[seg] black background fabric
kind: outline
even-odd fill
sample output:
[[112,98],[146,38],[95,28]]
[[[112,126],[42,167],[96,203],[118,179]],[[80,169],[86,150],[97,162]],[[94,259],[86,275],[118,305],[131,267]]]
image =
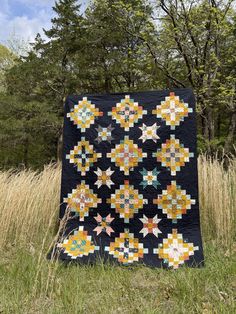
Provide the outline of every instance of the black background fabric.
[[[80,221],[75,215],[66,225],[66,234],[70,234],[80,226],[84,227],[92,237],[95,244],[100,246],[100,250],[88,256],[78,257],[76,261],[84,263],[93,263],[99,255],[105,260],[117,261],[113,256],[104,251],[104,247],[109,245],[126,228],[138,238],[149,251],[140,262],[150,266],[161,267],[168,266],[153,253],[153,249],[158,247],[159,243],[171,233],[173,228],[183,235],[183,239],[199,247],[185,264],[193,266],[203,266],[203,255],[199,217],[198,188],[198,179],[197,168],[195,102],[194,95],[190,89],[173,89],[172,91],[193,109],[193,113],[189,113],[187,117],[172,131],[165,121],[156,117],[152,112],[169,94],[170,90],[129,93],[121,93],[102,95],[73,95],[68,97],[65,103],[64,127],[63,136],[63,150],[60,219],[64,216],[66,205],[62,200],[83,180],[102,201],[95,209],[90,209],[89,216]],[[153,199],[170,185],[173,180],[197,202],[191,206],[190,210],[174,223],[153,203]],[[123,184],[125,180],[129,180],[129,184],[134,186],[144,198],[148,199],[148,203],[126,223],[106,201]],[[167,168],[162,166],[152,155],[172,134],[194,155],[173,177]],[[148,153],[148,158],[145,158],[126,176],[106,155],[118,144],[124,139],[127,134],[144,152]],[[148,112],[126,132],[123,127],[107,114],[123,99],[128,95]],[[102,153],[102,157],[92,166],[85,176],[81,176],[75,164],[70,163],[66,156],[82,138],[90,142],[97,153]],[[83,97],[87,97],[99,110],[103,112],[103,116],[95,118],[95,122],[84,133],[66,116]],[[145,238],[141,232],[142,226],[141,218],[145,215],[151,218],[157,214],[161,220],[158,225],[161,232],[157,238],[149,233]],[[99,214],[104,217],[111,213],[114,219],[111,225],[114,231],[110,236],[104,232],[99,235],[93,231],[98,224],[94,218]],[[110,189],[104,185],[99,188],[95,184],[97,177],[94,172],[98,167],[104,171],[109,167],[115,171],[112,176],[112,180],[115,184]],[[145,188],[141,185],[142,179],[140,172],[144,168],[151,171],[155,166],[159,172],[158,179],[160,183],[156,190],[152,185]],[[160,138],[156,142],[148,140],[143,143],[139,137],[143,134],[139,128],[143,123],[149,126],[155,123],[161,127],[157,130],[157,134]],[[111,124],[113,128],[111,145],[108,141],[99,142],[95,141],[98,135],[96,129],[99,125],[103,127],[107,127]],[[60,250],[59,255],[60,260],[71,260],[67,254]]]

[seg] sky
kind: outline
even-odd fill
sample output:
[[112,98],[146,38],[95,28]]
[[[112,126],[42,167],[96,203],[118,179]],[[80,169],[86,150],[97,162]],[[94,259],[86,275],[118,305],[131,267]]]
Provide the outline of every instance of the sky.
[[[0,0],[0,43],[3,44],[8,45],[8,42],[16,38],[20,41],[31,42],[33,41],[37,33],[43,34],[42,28],[49,29],[51,24],[50,20],[53,16],[53,12],[52,7],[56,0]],[[86,9],[86,4],[89,0],[78,0],[78,2],[82,4],[81,9],[82,10]]]

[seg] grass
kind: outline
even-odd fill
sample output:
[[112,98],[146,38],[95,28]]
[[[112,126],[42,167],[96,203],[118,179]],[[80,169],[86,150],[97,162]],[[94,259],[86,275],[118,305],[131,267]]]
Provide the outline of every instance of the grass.
[[142,266],[124,268],[100,263],[94,266],[66,266],[57,262],[50,262],[45,259],[46,252],[55,235],[55,223],[58,213],[60,182],[60,166],[47,166],[40,174],[29,170],[18,172],[9,171],[0,173],[0,222],[1,226],[0,241],[1,254],[0,259],[0,313],[60,313],[167,313],[236,313],[236,253],[235,234],[236,212],[235,208],[236,200],[236,160],[231,158],[227,172],[222,164],[215,160],[208,160],[204,157],[199,157],[199,177],[201,220],[206,266],[201,269],[180,268],[176,271],[150,268]]

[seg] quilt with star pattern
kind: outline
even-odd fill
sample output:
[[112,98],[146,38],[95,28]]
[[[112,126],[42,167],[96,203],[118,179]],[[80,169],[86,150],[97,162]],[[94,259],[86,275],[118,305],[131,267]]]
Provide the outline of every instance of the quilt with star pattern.
[[131,93],[121,93],[102,95],[92,95],[70,96],[66,99],[65,107],[63,141],[63,155],[60,217],[65,223],[54,249],[59,259],[65,261],[73,261],[86,264],[94,263],[99,260],[113,262],[123,265],[144,264],[150,266],[176,269],[183,265],[203,266],[203,254],[199,218],[198,188],[196,146],[195,100],[191,89],[178,89],[170,91],[155,91]]

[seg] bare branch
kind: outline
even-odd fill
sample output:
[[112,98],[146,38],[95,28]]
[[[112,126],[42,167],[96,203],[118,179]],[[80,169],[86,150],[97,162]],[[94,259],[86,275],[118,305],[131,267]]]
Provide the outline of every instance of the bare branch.
[[195,84],[192,75],[192,67],[189,58],[185,52],[182,44],[180,39],[179,38],[177,31],[178,28],[176,19],[175,19],[174,15],[171,11],[171,9],[169,10],[165,4],[165,1],[162,0],[161,3],[161,7],[166,13],[170,18],[172,22],[174,35],[174,38],[178,48],[183,57],[188,70],[188,74],[187,75],[192,87],[195,87]]

